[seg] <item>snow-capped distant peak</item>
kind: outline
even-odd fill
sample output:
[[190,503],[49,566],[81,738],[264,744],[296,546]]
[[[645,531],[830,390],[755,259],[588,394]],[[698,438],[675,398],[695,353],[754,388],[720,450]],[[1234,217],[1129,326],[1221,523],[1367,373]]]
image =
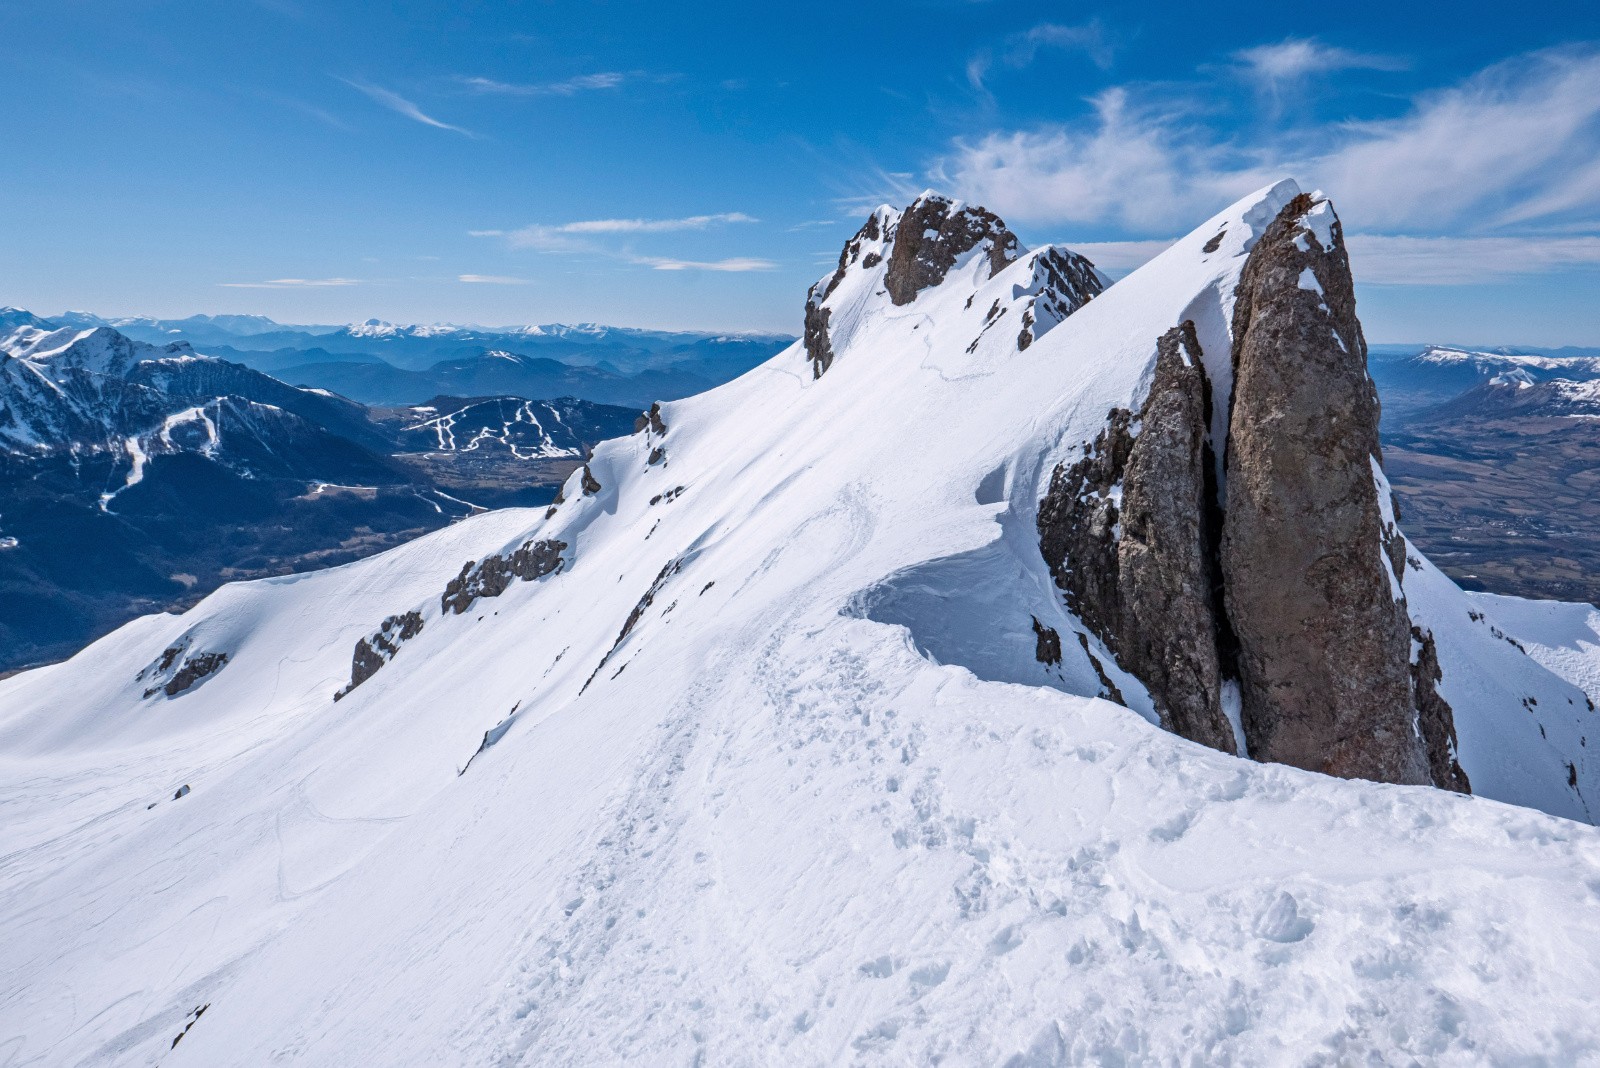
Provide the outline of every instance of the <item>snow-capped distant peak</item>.
[[[1364,436],[1377,426],[1339,227],[1288,182],[1245,197],[1043,333],[1043,309],[1095,276],[1062,249],[1026,256],[982,216],[875,214],[812,296],[834,363],[819,380],[797,373],[813,338],[713,391],[656,407],[580,461],[551,509],[499,509],[343,567],[224,587],[187,613],[139,619],[65,663],[0,681],[6,848],[0,1018],[15,1063],[659,1063],[1467,1063],[1592,1061],[1600,1048],[1592,991],[1600,984],[1600,843],[1587,806],[1600,792],[1591,702],[1532,655],[1573,654],[1591,616],[1561,622],[1525,648],[1404,541]],[[1428,788],[1351,780],[1228,755],[1173,734],[1154,693],[1201,695],[1256,756],[1370,690],[1359,641],[1383,643],[1383,691],[1402,730],[1348,732],[1353,751],[1428,748],[1470,773],[1472,790],[1569,819]],[[524,447],[555,424],[538,405],[499,401],[415,422],[428,448]],[[1347,669],[1271,697],[1312,711],[1304,720],[1265,716],[1245,673],[1304,659]],[[1335,503],[1350,530],[1277,520],[1305,514],[1298,489],[1361,490]],[[1360,600],[1284,599],[1266,576],[1348,585]],[[1278,398],[1358,417],[1324,450],[1328,418],[1280,421]],[[888,259],[900,252],[911,274],[905,303],[890,300]],[[1228,498],[1218,498],[1207,450],[1223,457]],[[1025,349],[1018,335],[1029,307],[1042,331]],[[1295,284],[1309,262],[1324,294]]]
[[357,337],[391,337],[396,335],[400,332],[400,328],[390,322],[374,318],[370,318],[361,322],[348,325],[345,329],[350,336]]
[[1535,385],[1536,380],[1526,369],[1518,367],[1501,372],[1490,379],[1489,384],[1497,386],[1513,386],[1519,389],[1529,388]]

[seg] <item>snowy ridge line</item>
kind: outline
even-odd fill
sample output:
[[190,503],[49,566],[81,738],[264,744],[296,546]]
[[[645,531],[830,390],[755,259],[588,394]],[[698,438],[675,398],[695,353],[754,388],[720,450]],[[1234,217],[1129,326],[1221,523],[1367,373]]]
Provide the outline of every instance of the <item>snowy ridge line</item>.
[[[986,1063],[1575,1062],[1600,1056],[1589,992],[1600,984],[1600,838],[1567,780],[1592,793],[1591,716],[1576,679],[1583,619],[1515,613],[1464,595],[1397,534],[1388,541],[1409,620],[1432,642],[1472,795],[1333,777],[1225,754],[1161,729],[1149,686],[1066,605],[1041,551],[1038,518],[1056,464],[1076,462],[1115,408],[1137,413],[1206,371],[1213,416],[1183,423],[1186,441],[1227,441],[1260,384],[1231,374],[1235,322],[1267,322],[1235,300],[1247,259],[1299,188],[1284,182],[1246,197],[1021,346],[1036,261],[987,228],[962,252],[975,214],[922,227],[891,292],[884,222],[822,303],[830,356],[818,377],[813,337],[719,389],[662,406],[637,434],[600,444],[551,510],[489,511],[375,557],[325,571],[223,587],[185,615],[141,618],[65,663],[0,681],[0,857],[0,1038],[18,1062],[250,1065],[276,1059],[309,1063]],[[441,592],[483,560],[559,541],[561,566],[435,625]],[[181,636],[230,660],[193,691],[145,703],[136,675]],[[380,669],[335,705],[356,645],[409,605],[426,621]],[[1336,233],[1330,210],[1250,308],[1323,316],[1294,263]],[[1382,484],[1363,456],[1354,473],[1374,499],[1357,550],[1384,600]],[[1175,426],[1153,415],[1129,431],[1151,448]],[[1163,373],[1161,339],[1189,321],[1196,345],[1171,346]],[[1341,307],[1335,278],[1317,272],[1331,314]],[[1230,509],[1247,489],[1224,461]],[[1222,710],[1250,734],[1244,696]],[[1123,479],[1118,513],[1137,504],[1136,480]],[[1117,552],[1140,537],[1123,515]]]

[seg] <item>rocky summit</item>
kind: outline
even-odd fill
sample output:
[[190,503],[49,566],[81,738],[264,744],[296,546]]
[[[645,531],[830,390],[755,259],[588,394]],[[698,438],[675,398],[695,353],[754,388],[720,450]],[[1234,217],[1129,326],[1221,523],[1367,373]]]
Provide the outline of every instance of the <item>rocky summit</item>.
[[[187,612],[137,618],[66,662],[0,680],[0,1051],[16,1064],[991,1063],[995,1064],[1582,1063],[1600,1055],[1591,991],[1600,985],[1600,832],[1595,831],[1600,615],[1583,607],[1465,594],[1407,539],[1391,499],[1341,228],[1331,202],[1286,180],[1244,196],[1114,285],[1070,246],[1027,250],[994,213],[933,194],[873,212],[804,300],[805,338],[716,390],[655,405],[581,459],[549,507],[494,509],[347,566],[221,587]],[[499,407],[435,424],[439,442],[456,431],[518,444],[520,417]]]
[[1040,548],[1069,607],[1145,686],[1168,729],[1214,748],[1340,776],[1468,789],[1456,757],[1450,704],[1418,679],[1430,673],[1417,660],[1434,639],[1411,623],[1403,588],[1407,553],[1382,476],[1378,397],[1370,378],[1341,226],[1328,201],[1301,192],[1290,200],[1252,241],[1235,290],[1223,394],[1214,387],[1192,319],[1161,336],[1149,385],[1137,413],[1118,407],[1080,460],[1058,465],[1039,508]]

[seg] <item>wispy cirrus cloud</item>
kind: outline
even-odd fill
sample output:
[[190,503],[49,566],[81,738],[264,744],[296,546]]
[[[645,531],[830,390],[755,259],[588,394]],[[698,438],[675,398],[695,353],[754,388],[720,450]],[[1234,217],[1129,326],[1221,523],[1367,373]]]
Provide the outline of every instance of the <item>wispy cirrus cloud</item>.
[[704,231],[725,225],[757,223],[758,219],[742,212],[726,212],[674,218],[621,218],[582,220],[556,224],[536,224],[510,230],[491,229],[469,231],[470,236],[503,239],[510,248],[557,253],[586,253],[629,259],[633,253],[599,244],[596,238]]
[[999,45],[980,49],[968,61],[966,71],[969,84],[980,92],[987,92],[986,78],[997,65],[1017,70],[1031,66],[1042,51],[1049,49],[1082,51],[1100,70],[1110,69],[1114,56],[1113,47],[1102,22],[1095,18],[1081,25],[1066,25],[1054,23],[1040,23],[1024,31],[1007,36]]
[[217,283],[218,287],[249,289],[287,289],[355,286],[365,284],[362,280],[338,277],[318,279],[284,278],[257,282],[233,282]]
[[510,230],[493,229],[469,231],[469,236],[503,239],[510,248],[553,253],[586,254],[665,271],[749,272],[770,270],[779,265],[774,261],[758,257],[740,256],[711,260],[641,254],[627,245],[619,246],[605,241],[663,234],[707,231],[729,225],[758,223],[759,219],[745,213],[736,211],[670,218],[616,218],[581,220],[555,224],[537,224]]
[[608,219],[571,222],[557,228],[564,233],[654,233],[693,230],[703,230],[716,225],[760,222],[756,218],[741,212],[731,212],[669,219]]
[[1409,65],[1403,58],[1383,54],[1359,52],[1324,44],[1314,38],[1290,38],[1277,43],[1260,45],[1236,51],[1232,56],[1246,77],[1267,89],[1277,91],[1316,75],[1348,70],[1397,71],[1407,69]]
[[1490,67],[1461,82],[1416,96],[1406,114],[1382,120],[1301,125],[1255,143],[1193,117],[1207,112],[1191,102],[1149,97],[1137,86],[1114,87],[1096,97],[1085,121],[990,132],[957,141],[930,166],[937,183],[1023,223],[1073,223],[1115,227],[1131,236],[1163,234],[1287,173],[1323,187],[1336,199],[1349,228],[1419,236],[1504,234],[1507,226],[1600,229],[1600,49],[1576,46],[1533,53]]
[[619,218],[576,221],[551,225],[535,224],[511,230],[484,230],[468,231],[471,236],[504,238],[511,247],[539,249],[550,251],[572,251],[588,247],[574,238],[592,235],[631,234],[649,234],[706,230],[719,225],[757,223],[758,219],[741,212],[729,212],[674,218],[655,219],[637,218]]
[[630,262],[664,271],[681,271],[744,272],[765,271],[775,269],[778,265],[775,261],[749,257],[734,257],[711,261],[698,261],[659,257],[630,257]]
[[393,91],[357,80],[339,77],[339,80],[362,93],[382,106],[416,122],[439,129],[455,132],[468,137],[476,137],[470,130],[441,121],[423,112],[418,105]]
[[462,283],[475,284],[502,285],[523,285],[532,284],[530,279],[511,276],[466,273],[458,275],[458,281]]
[[482,77],[466,77],[461,79],[462,84],[475,92],[488,95],[528,96],[557,96],[570,97],[582,92],[614,89],[619,87],[631,77],[625,72],[607,71],[576,76],[559,81],[536,83],[513,83]]

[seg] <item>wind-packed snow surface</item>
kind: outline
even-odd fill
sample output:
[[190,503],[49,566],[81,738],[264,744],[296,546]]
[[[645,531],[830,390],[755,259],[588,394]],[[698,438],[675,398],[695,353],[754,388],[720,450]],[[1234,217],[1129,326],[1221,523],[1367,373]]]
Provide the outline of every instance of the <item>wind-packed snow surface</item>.
[[[1232,757],[1186,742],[1100,695],[1108,682],[1146,713],[1150,698],[1064,610],[1039,552],[1034,516],[1054,463],[1079,453],[1115,406],[1137,409],[1163,332],[1190,319],[1225,390],[1232,292],[1251,242],[1297,190],[1285,182],[1243,201],[1018,349],[1019,304],[1034,301],[1035,253],[998,270],[976,249],[908,305],[890,305],[863,259],[832,316],[833,364],[819,379],[799,345],[717,391],[659,407],[636,435],[602,445],[553,510],[490,512],[371,559],[329,571],[224,587],[186,615],[139,619],[65,663],[0,682],[0,1065],[1090,1063],[1595,1063],[1600,1060],[1600,834],[1584,823],[1596,784],[1584,692],[1531,657],[1494,619],[1499,604],[1467,598],[1413,549],[1403,580],[1409,606],[1434,633],[1463,766],[1479,796],[1347,781]],[[1036,659],[1034,619],[1062,635],[1060,665]]]

